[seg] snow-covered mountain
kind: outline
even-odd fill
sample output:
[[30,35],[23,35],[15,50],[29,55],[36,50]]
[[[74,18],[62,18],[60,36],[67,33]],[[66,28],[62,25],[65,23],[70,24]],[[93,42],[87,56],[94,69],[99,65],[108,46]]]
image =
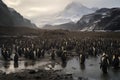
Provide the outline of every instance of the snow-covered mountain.
[[64,10],[56,14],[54,14],[54,17],[51,17],[53,18],[48,21],[47,19],[45,26],[46,24],[55,25],[66,23],[73,22],[74,22],[78,21],[82,16],[87,14],[95,12],[95,11],[97,8],[92,9],[94,8],[89,8],[83,5],[79,2],[74,1],[76,2],[74,2],[73,0],[73,2],[67,5]]
[[74,21],[75,19],[75,21],[79,20],[82,16],[90,13],[93,13],[95,11],[92,9],[88,8],[80,3],[78,2],[73,2],[68,5],[66,7],[62,12],[60,12],[58,16],[60,16],[64,19],[65,18],[66,20],[66,18],[71,20]]
[[54,27],[59,27],[59,29],[73,30],[86,31],[120,31],[120,8],[110,8],[112,9],[106,8],[102,8],[93,13],[85,15],[79,20],[78,19],[77,23],[71,24],[72,23],[67,23],[58,25],[52,26],[49,25],[49,28],[47,27],[44,28],[46,29],[50,29],[51,28],[58,29]]

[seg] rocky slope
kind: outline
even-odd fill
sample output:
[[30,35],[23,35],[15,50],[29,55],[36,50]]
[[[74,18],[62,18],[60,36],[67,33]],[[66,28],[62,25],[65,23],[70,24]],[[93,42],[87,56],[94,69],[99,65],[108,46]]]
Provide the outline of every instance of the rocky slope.
[[1,27],[5,26],[9,27],[7,26],[11,26],[14,27],[12,26],[18,27],[22,26],[23,27],[35,28],[36,27],[35,24],[31,23],[31,21],[26,19],[16,11],[14,9],[7,7],[7,5],[2,2],[4,1],[0,0],[0,16],[1,14],[0,19],[0,26],[3,26]]
[[120,8],[113,8],[109,9],[105,8],[103,8],[98,10],[94,13],[83,16],[77,23],[77,26],[83,31],[87,31],[102,30],[112,30],[112,31],[116,30],[120,30]]
[[0,26],[9,26],[13,25],[13,21],[11,15],[9,14],[11,14],[8,8],[2,1],[3,0],[0,0]]

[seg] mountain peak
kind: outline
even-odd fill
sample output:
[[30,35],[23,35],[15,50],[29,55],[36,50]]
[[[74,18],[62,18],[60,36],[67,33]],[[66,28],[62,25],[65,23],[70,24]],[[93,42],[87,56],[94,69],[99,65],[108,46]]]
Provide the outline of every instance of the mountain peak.
[[[54,24],[57,23],[62,24],[67,23],[71,21],[75,22],[79,20],[83,15],[89,14],[94,12],[95,11],[90,8],[88,8],[80,3],[81,2],[74,1],[70,3],[65,7],[65,9],[64,10],[58,13],[55,20],[54,21],[50,21],[50,23]],[[59,18],[58,19],[58,17],[59,17]]]
[[82,17],[83,15],[88,14],[94,12],[92,9],[88,8],[80,3],[81,2],[72,1],[74,2],[72,2],[66,6],[67,7],[63,10],[65,11],[62,11],[61,15],[68,18],[73,19],[71,20],[75,19],[75,20]]
[[86,7],[79,2],[75,1],[74,1],[67,5],[66,9],[65,7],[66,10],[73,8],[80,9],[78,8]]

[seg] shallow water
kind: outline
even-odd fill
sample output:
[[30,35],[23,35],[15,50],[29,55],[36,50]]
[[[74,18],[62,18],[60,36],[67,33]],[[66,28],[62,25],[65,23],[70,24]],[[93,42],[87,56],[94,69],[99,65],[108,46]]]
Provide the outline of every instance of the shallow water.
[[64,69],[63,71],[67,73],[69,73],[73,74],[74,79],[77,80],[79,76],[80,77],[83,77],[87,79],[88,77],[88,80],[120,80],[120,70],[115,71],[115,70],[111,68],[108,70],[108,74],[103,74],[103,73],[100,69],[100,58],[99,57],[97,58],[93,58],[93,57],[86,60],[85,65],[80,65],[79,62],[79,58],[77,57],[74,58],[68,61],[67,65]]
[[25,70],[26,69],[38,69],[36,68],[48,70],[52,69],[55,70],[62,69],[61,65],[58,64],[52,61],[44,59],[41,60],[35,61],[27,60],[23,61],[19,61],[18,64],[14,64],[14,61],[0,61],[0,70],[7,73],[7,74],[12,73],[13,73]]
[[39,68],[47,70],[53,69],[54,70],[62,70],[64,73],[69,74],[73,74],[73,76],[74,80],[78,80],[78,77],[83,77],[87,79],[88,77],[88,80],[120,80],[120,70],[115,71],[115,70],[111,68],[108,70],[108,74],[107,75],[103,74],[101,70],[100,69],[100,60],[99,56],[98,58],[91,57],[87,59],[86,60],[85,65],[80,65],[79,62],[79,58],[77,57],[75,57],[73,58],[69,60],[68,60],[67,64],[62,65],[59,63],[52,61],[48,59],[44,59],[37,61],[29,61],[31,60],[25,61],[19,61],[19,64],[14,64],[14,62],[12,61],[8,62],[2,61],[0,61],[0,70],[6,72],[6,73],[17,72],[21,71],[25,69],[34,69]]

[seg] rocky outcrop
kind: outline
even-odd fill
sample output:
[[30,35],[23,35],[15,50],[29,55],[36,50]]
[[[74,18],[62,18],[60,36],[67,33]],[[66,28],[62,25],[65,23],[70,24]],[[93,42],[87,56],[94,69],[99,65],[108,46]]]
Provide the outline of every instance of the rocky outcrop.
[[81,30],[85,31],[89,31],[102,30],[108,30],[112,31],[116,30],[120,30],[120,8],[113,8],[109,9],[105,8],[103,8],[98,10],[94,13],[83,16],[77,23],[77,25]]

